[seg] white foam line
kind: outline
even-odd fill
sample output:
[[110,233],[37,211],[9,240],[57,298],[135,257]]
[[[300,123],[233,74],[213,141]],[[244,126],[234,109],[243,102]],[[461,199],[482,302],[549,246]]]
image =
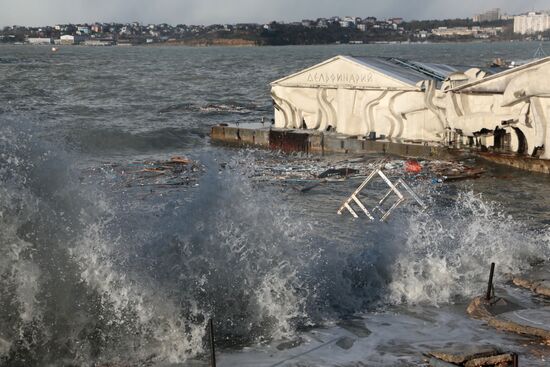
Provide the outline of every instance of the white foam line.
[[520,311],[514,311],[514,314],[520,319],[524,321],[528,322],[532,324],[543,325],[545,325],[545,323],[534,321],[522,316],[518,313]]
[[292,360],[308,354],[312,352],[320,349],[333,343],[338,341],[339,340],[343,337],[339,337],[332,340],[318,346],[309,350],[294,356],[292,356],[284,360],[270,366],[270,367],[274,367],[282,365],[282,364]]

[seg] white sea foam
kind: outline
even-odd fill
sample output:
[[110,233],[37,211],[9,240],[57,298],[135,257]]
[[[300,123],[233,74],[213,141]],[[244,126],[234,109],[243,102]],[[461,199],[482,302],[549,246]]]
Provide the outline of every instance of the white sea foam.
[[411,303],[425,302],[435,304],[453,302],[456,297],[468,297],[481,293],[487,276],[490,263],[494,261],[497,265],[497,280],[502,279],[502,274],[517,274],[530,268],[532,261],[550,258],[550,243],[547,231],[542,232],[533,230],[503,212],[496,203],[487,202],[482,196],[471,191],[460,192],[451,207],[413,216],[408,225],[402,250],[398,255],[392,268],[392,279],[389,286],[390,290],[389,300],[394,303],[406,302]]

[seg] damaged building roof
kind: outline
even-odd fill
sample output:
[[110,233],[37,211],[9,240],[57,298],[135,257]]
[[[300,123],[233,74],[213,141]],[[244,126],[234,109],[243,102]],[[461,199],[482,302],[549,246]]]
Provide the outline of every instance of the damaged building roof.
[[[463,72],[473,67],[470,66],[457,66],[444,64],[413,61],[392,57],[369,57],[345,56],[339,55],[314,66],[273,82],[272,85],[277,85],[297,87],[321,87],[336,88],[340,87],[359,88],[386,88],[410,90],[418,90],[418,83],[427,80],[434,80],[438,85],[450,75],[457,72]],[[490,69],[482,69],[489,75],[495,72]],[[378,74],[374,78],[373,74]]]

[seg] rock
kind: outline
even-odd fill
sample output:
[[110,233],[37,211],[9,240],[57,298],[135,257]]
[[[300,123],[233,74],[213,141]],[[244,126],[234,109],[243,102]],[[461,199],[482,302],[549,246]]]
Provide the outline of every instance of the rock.
[[356,340],[348,337],[343,337],[337,341],[336,344],[339,347],[345,350],[351,349],[353,346]]
[[438,359],[436,358],[431,358],[429,361],[429,366],[434,367],[454,367],[458,365],[450,363]]
[[545,266],[538,266],[531,271],[524,275],[514,277],[512,280],[515,285],[528,289],[538,294],[543,296],[550,297],[550,270]]
[[298,338],[283,342],[277,345],[276,348],[281,351],[283,350],[292,349],[299,346],[304,343],[304,339],[300,337],[298,337]]
[[550,340],[550,307],[546,307],[539,309],[527,309],[508,312],[500,315],[493,320],[490,324],[493,326],[518,333],[539,337],[546,340]]
[[512,305],[506,302],[501,306],[497,305],[486,300],[485,297],[476,297],[470,304],[467,309],[468,313],[473,317],[483,319],[491,326],[498,329],[528,336],[540,338],[544,340],[550,340],[550,307],[538,309],[508,310]]
[[466,367],[472,367],[493,366],[508,366],[510,362],[513,362],[513,358],[512,354],[502,354],[494,356],[477,358],[470,360],[463,365]]
[[430,355],[446,362],[452,363],[456,364],[461,365],[470,360],[477,358],[488,357],[497,355],[500,352],[495,347],[489,346],[474,346],[459,344],[455,344],[448,348],[428,352]]
[[368,337],[371,333],[371,332],[365,325],[364,321],[360,319],[361,320],[343,320],[337,323],[337,325],[352,333],[358,337],[360,338],[364,338]]
[[550,280],[544,280],[540,282],[535,289],[535,292],[541,295],[548,297],[550,297]]
[[538,294],[546,297],[550,297],[550,280],[534,280],[526,278],[520,277],[513,278],[513,283],[518,286],[528,289]]

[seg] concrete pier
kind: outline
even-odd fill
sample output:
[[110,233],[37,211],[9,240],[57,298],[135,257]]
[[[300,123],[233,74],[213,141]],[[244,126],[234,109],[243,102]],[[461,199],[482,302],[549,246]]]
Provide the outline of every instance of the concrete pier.
[[256,128],[243,128],[236,126],[212,126],[211,135],[212,142],[237,146],[250,146],[287,152],[302,152],[316,154],[329,154],[333,153],[352,154],[371,153],[375,152],[408,157],[415,157],[439,159],[449,158],[453,153],[449,148],[438,145],[418,144],[410,142],[401,142],[385,140],[368,140],[363,137],[351,136],[335,133],[310,130],[277,129],[264,127]]
[[524,170],[541,173],[550,174],[550,160],[528,157],[516,154],[482,151],[473,147],[457,148],[434,143],[420,143],[404,140],[388,140],[382,139],[370,140],[360,136],[352,136],[330,132],[322,132],[315,130],[293,129],[281,129],[258,126],[241,127],[237,126],[217,125],[211,128],[211,139],[213,143],[244,147],[248,146],[289,152],[302,152],[314,154],[352,154],[375,153],[389,154],[398,156],[431,159],[451,159],[465,153],[474,154],[493,163],[509,166]]

